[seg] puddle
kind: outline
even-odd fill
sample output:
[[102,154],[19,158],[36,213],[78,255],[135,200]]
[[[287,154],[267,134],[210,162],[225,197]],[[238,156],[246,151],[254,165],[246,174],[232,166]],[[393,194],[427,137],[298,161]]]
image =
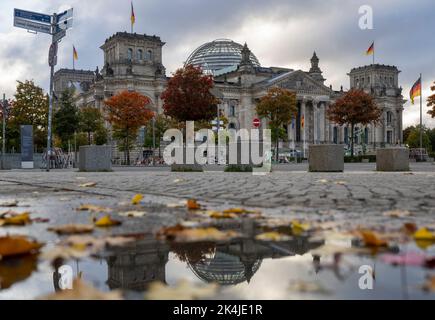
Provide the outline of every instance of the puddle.
[[[301,236],[293,236],[291,240],[283,241],[259,241],[252,236],[225,241],[207,242],[179,243],[160,241],[150,236],[133,242],[121,247],[115,247],[105,250],[94,257],[68,261],[63,264],[70,266],[75,277],[80,275],[82,279],[103,291],[121,289],[127,299],[143,299],[150,283],[160,281],[171,287],[176,285],[180,280],[185,279],[195,284],[216,283],[220,285],[218,292],[212,299],[434,299],[435,295],[421,289],[428,275],[434,275],[433,270],[419,266],[394,266],[383,262],[381,253],[374,255],[368,253],[318,254],[316,250],[337,240],[330,239],[322,240]],[[34,257],[22,258],[0,262],[0,277],[9,281],[3,281],[4,288],[0,290],[0,299],[32,299],[52,293],[59,289],[59,274],[46,260],[37,266]],[[368,266],[372,269],[373,290],[363,290],[359,288],[361,266]],[[435,256],[435,246],[421,249],[412,243],[398,245],[396,252],[411,252]],[[344,246],[355,248],[355,242],[344,241]],[[259,230],[255,229],[254,234],[258,234]]]

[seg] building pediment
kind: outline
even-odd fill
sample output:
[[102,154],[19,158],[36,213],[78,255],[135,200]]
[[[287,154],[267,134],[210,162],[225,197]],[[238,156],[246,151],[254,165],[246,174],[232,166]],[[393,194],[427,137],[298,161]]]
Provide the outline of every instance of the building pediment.
[[267,88],[276,86],[294,91],[301,94],[312,94],[330,95],[334,92],[322,83],[315,80],[308,75],[304,72],[300,70],[296,70],[278,76],[273,78],[266,81],[265,84]]

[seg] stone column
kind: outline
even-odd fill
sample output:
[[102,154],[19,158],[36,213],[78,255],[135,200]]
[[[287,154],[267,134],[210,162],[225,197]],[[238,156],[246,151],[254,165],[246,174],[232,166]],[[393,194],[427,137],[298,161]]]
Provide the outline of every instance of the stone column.
[[[305,158],[306,152],[307,144],[306,146],[307,136],[307,120],[306,105],[306,101],[304,98],[301,103],[301,131],[302,131],[301,135],[301,139],[303,154]],[[302,119],[304,119],[304,125],[302,128]]]
[[319,116],[318,102],[317,101],[313,101],[313,141],[314,144],[318,144],[319,142],[319,136],[318,132],[319,126],[318,120]]

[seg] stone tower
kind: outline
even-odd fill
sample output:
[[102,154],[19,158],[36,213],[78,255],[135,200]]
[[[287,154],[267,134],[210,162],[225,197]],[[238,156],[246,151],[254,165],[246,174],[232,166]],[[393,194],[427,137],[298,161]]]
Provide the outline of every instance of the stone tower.
[[316,52],[314,52],[312,57],[311,60],[311,67],[309,71],[309,74],[313,79],[322,83],[324,83],[325,79],[323,78],[321,69],[319,67],[319,59],[317,56]]
[[106,40],[101,48],[104,52],[104,61],[103,76],[108,77],[119,77],[132,76],[136,78],[149,78],[153,79],[165,77],[165,69],[162,63],[162,48],[165,43],[161,41],[160,37],[141,34],[122,32],[118,32]]

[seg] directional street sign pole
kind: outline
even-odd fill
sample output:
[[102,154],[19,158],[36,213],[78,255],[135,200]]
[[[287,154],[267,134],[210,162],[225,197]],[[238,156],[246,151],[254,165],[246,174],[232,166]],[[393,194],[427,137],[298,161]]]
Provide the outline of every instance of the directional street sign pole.
[[5,161],[6,143],[6,115],[7,103],[6,99],[5,94],[3,94],[2,113],[2,152],[1,165],[1,169],[4,170],[5,168],[5,164],[4,166]]
[[36,33],[40,32],[49,34],[52,36],[52,40],[49,52],[48,63],[50,67],[49,101],[48,125],[47,132],[47,165],[46,170],[50,172],[50,160],[52,153],[52,129],[53,101],[54,97],[53,93],[54,87],[53,79],[54,75],[54,68],[57,63],[58,42],[66,35],[66,30],[72,26],[73,9],[72,8],[59,14],[48,15],[19,9],[14,9],[14,26],[28,30]]
[[52,42],[50,47],[49,56],[50,75],[49,94],[49,110],[48,119],[47,142],[47,169],[46,167],[47,172],[50,171],[51,158],[52,152],[52,124],[53,102],[53,87],[54,67],[57,61],[57,43],[54,32],[56,28],[56,23],[57,21],[56,14],[53,15],[52,28],[53,29]]

